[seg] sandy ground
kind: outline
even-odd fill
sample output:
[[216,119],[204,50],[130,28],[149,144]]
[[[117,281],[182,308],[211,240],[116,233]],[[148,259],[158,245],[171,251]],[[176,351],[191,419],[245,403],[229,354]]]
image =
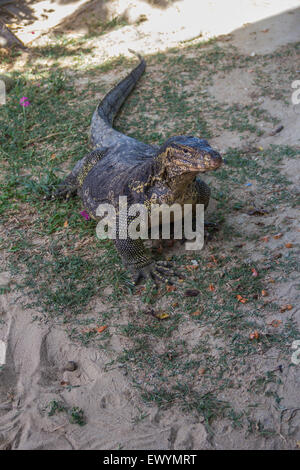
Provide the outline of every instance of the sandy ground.
[[[281,443],[255,438],[246,441],[235,431],[220,428],[213,440],[209,439],[204,424],[192,416],[179,412],[159,410],[156,406],[145,406],[130,383],[123,369],[117,366],[107,371],[105,365],[110,359],[108,353],[80,346],[71,342],[63,328],[50,324],[41,325],[33,320],[35,312],[21,307],[16,294],[7,293],[0,296],[0,358],[5,367],[5,373],[0,383],[0,449],[167,449],[274,448],[285,447],[284,438]],[[123,41],[120,45],[113,32],[97,39],[99,51],[103,51],[100,59],[127,51],[128,46],[146,52],[154,48],[164,49],[203,33],[208,37],[217,34],[231,33],[230,41],[246,54],[257,54],[274,51],[281,45],[300,40],[300,9],[278,15],[283,2],[243,1],[245,8],[225,8],[236,13],[231,15],[231,22],[219,21],[217,26],[208,13],[213,12],[214,17],[224,17],[215,5],[221,6],[222,2],[211,1],[206,11],[208,18],[191,22],[191,18],[195,16],[190,1],[175,3],[169,11],[153,9],[147,2],[143,6],[143,10],[150,19],[156,15],[161,21],[153,32],[150,21],[145,21],[138,28],[130,25],[123,28]],[[219,100],[231,103],[251,100],[252,83],[249,77],[234,72],[228,77],[217,76],[210,91]],[[264,104],[275,116],[279,114],[284,130],[275,137],[277,144],[299,144],[300,115],[296,115],[290,106],[281,106],[266,97]],[[70,423],[63,412],[50,418],[45,411],[50,400],[62,400],[71,407],[76,405],[84,410],[88,423],[82,427]],[[286,406],[299,407],[299,367],[289,369],[282,392]],[[212,140],[212,144],[218,146],[222,150],[239,143],[238,135],[228,132]],[[84,1],[67,5],[74,10],[75,18],[64,20],[69,29],[85,30],[85,23],[76,10]],[[296,184],[300,166],[295,161],[286,163],[282,170]],[[296,297],[296,287],[290,284],[289,291],[278,292],[278,298]],[[1,272],[0,277],[0,286],[9,286],[13,280],[8,272]],[[123,12],[128,2],[113,2],[111,16],[117,11]],[[161,30],[166,23],[166,15],[173,13],[176,20],[172,28]],[[78,364],[78,369],[72,372],[64,371],[64,366],[70,359]],[[274,137],[264,137],[256,141],[256,145],[264,146],[274,141]],[[137,410],[149,414],[149,419],[135,423]],[[132,7],[128,12],[132,22],[140,15],[141,11]],[[185,5],[184,28],[180,27],[177,16]],[[114,337],[114,350],[122,350],[122,339]],[[298,432],[293,442],[300,440],[299,419],[292,422]],[[289,237],[293,242],[297,236],[296,225],[291,227]],[[299,1],[285,1],[285,9],[300,5]],[[26,42],[28,35],[25,26],[20,37]],[[41,23],[31,23],[29,29],[41,28]],[[63,390],[60,385],[63,380],[72,386]],[[40,40],[45,41],[48,37],[40,35]],[[51,20],[49,26],[55,26],[55,21]],[[268,34],[260,33],[267,28]],[[265,357],[266,363],[273,360]],[[97,2],[91,2],[94,9]]]

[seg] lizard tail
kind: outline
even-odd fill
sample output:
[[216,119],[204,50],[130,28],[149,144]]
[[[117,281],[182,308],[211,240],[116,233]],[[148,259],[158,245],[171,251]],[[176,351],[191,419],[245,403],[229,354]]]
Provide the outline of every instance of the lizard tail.
[[111,126],[116,115],[124,102],[134,88],[139,79],[145,70],[146,66],[146,62],[141,55],[130,49],[128,50],[137,56],[140,60],[139,65],[133,69],[130,73],[109,92],[100,103],[97,108],[97,112],[101,119]]

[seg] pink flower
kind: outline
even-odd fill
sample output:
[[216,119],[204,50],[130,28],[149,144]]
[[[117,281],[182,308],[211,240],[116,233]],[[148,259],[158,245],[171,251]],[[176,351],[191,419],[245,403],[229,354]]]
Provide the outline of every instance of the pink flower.
[[27,97],[22,97],[20,100],[19,104],[24,107],[28,107],[30,104],[30,103]]
[[86,220],[90,220],[90,218],[89,214],[85,211],[81,211],[80,214],[80,215],[86,219]]

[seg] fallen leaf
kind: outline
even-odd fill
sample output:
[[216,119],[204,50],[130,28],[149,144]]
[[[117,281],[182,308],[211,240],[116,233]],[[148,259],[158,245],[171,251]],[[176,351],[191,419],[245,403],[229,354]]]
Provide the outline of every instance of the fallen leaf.
[[174,308],[178,307],[179,303],[178,305],[178,302],[176,302],[172,304],[173,309]]
[[50,157],[52,160],[56,158],[56,154],[55,153],[51,154],[51,157]]
[[66,220],[63,225],[65,229],[66,228],[67,228],[69,224],[67,220]]
[[71,385],[70,384],[70,383],[66,381],[62,381],[59,383],[63,386]]
[[204,375],[206,371],[206,369],[204,368],[200,368],[199,371],[199,375]]
[[210,262],[205,266],[208,268],[215,268],[215,264],[211,262]]
[[163,312],[162,313],[156,314],[155,317],[161,320],[169,318],[171,316],[167,313]]
[[193,316],[198,316],[202,313],[201,310],[197,310],[192,313],[190,314]]
[[256,269],[255,268],[251,268],[252,274],[253,277],[257,277],[258,275],[258,273]]
[[166,288],[167,292],[172,292],[176,290],[176,287],[173,285],[166,285]]
[[279,233],[273,236],[274,239],[278,239],[282,237],[283,235],[283,233]]
[[141,286],[136,289],[136,294],[140,294],[147,289],[143,286]]
[[268,236],[264,236],[264,238],[263,236],[261,240],[264,242],[268,242],[270,237]]
[[186,268],[188,271],[197,270],[199,266],[197,265],[189,265],[185,266],[185,270]]
[[237,295],[236,297],[238,300],[239,301],[244,304],[248,301],[248,299],[241,296],[242,295]]
[[97,332],[101,333],[106,329],[107,329],[108,326],[106,325],[102,325],[104,326],[101,326],[97,328],[96,329]]
[[294,307],[290,304],[285,304],[287,305],[283,305],[280,310],[282,313],[286,311],[286,310],[290,310]]
[[276,328],[283,322],[280,320],[276,320],[274,319],[273,321],[269,323],[269,325],[274,327]]
[[292,248],[293,246],[293,244],[291,243],[286,243],[285,246],[287,248]]
[[252,334],[251,332],[249,336],[250,340],[257,339],[259,338],[259,334],[257,330],[255,330]]
[[212,284],[209,285],[209,289],[211,292],[215,291],[215,286]]
[[265,297],[269,295],[267,291],[266,290],[262,290],[261,293],[262,296]]
[[82,331],[82,333],[87,333],[96,332],[96,328],[84,328],[80,331]]

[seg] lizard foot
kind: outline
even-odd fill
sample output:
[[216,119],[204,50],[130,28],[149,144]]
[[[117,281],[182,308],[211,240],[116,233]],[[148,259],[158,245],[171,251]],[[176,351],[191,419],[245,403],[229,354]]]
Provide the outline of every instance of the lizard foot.
[[76,188],[66,185],[63,184],[59,185],[57,190],[50,192],[45,197],[44,195],[44,200],[64,199],[68,200],[69,199],[76,194],[77,190]]
[[143,279],[147,280],[148,279],[152,279],[156,284],[163,283],[173,284],[172,277],[181,277],[180,273],[174,269],[171,263],[164,261],[158,261],[158,262],[150,264],[144,267],[135,270],[133,280],[134,284],[138,284],[139,281]]

